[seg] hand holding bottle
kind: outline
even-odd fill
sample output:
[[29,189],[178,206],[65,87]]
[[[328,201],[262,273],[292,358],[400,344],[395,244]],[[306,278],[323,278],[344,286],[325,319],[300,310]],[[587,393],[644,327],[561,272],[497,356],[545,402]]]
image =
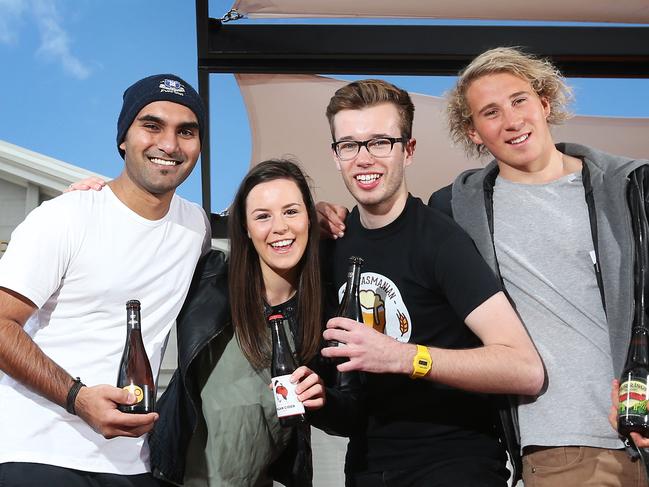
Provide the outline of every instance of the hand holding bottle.
[[628,437],[632,432],[643,438],[649,436],[649,413],[648,409],[649,395],[648,385],[649,379],[649,329],[644,326],[644,322],[634,322],[630,344],[624,369],[618,386],[617,431],[624,437]]
[[[611,401],[612,405],[609,412],[608,419],[613,429],[618,430],[619,399],[619,393],[620,383],[617,379],[612,381],[611,396]],[[649,439],[636,432],[630,432],[629,435],[638,448],[649,448]]]
[[155,384],[151,368],[142,338],[140,304],[139,300],[130,300],[126,303],[127,317],[127,328],[126,341],[118,372],[117,387],[121,388],[135,396],[136,401],[129,405],[120,404],[119,408],[121,412],[137,414],[146,414],[154,411],[156,395]]
[[305,409],[312,410],[316,410],[322,408],[326,402],[325,389],[323,381],[317,373],[305,366],[299,366],[291,376],[290,381],[297,384],[295,391],[299,399],[304,405]]
[[329,320],[323,336],[329,342],[341,342],[347,344],[343,346],[332,346],[322,349],[321,354],[325,357],[338,362],[337,370],[341,372],[347,372],[355,370],[374,373],[405,373],[412,369],[412,358],[416,352],[416,344],[402,343],[368,326],[359,326],[355,320],[341,317],[336,317]]
[[304,406],[297,396],[295,383],[292,379],[292,375],[297,370],[297,365],[289,344],[286,333],[285,318],[280,313],[268,317],[272,340],[271,381],[271,388],[273,392],[280,424],[284,427],[290,427],[305,422]]
[[159,417],[157,413],[141,414],[129,414],[121,412],[117,409],[119,405],[135,404],[136,399],[133,395],[122,389],[109,385],[104,384],[94,386],[82,387],[77,396],[75,403],[76,414],[88,424],[95,431],[108,439],[119,436],[132,437],[139,437],[149,432]]

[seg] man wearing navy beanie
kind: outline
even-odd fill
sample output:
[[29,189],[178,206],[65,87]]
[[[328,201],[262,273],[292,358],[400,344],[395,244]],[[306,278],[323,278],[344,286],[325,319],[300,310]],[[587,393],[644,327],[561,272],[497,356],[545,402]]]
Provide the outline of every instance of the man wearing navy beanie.
[[[123,106],[117,122],[117,143],[119,147],[138,112],[145,106],[155,101],[169,101],[186,106],[196,115],[200,135],[204,134],[205,124],[205,111],[203,103],[197,92],[187,83],[179,77],[171,74],[162,74],[147,77],[136,82],[123,93]],[[120,154],[124,157],[123,151],[119,148]]]
[[197,162],[206,125],[204,105],[195,90],[177,75],[165,74],[146,77],[126,89],[117,125],[117,147],[124,161],[124,171],[101,191],[76,191],[61,195],[35,209],[15,231],[0,264],[0,371],[5,374],[0,380],[0,484],[56,487],[106,485],[118,487],[152,487],[158,485],[149,472],[148,447],[144,438],[158,418],[157,413],[129,414],[118,411],[119,404],[134,404],[138,400],[132,391],[115,387],[126,331],[124,304],[133,298],[142,302],[142,336],[154,373],[157,377],[166,338],[186,296],[196,263],[209,247],[210,239],[207,218],[200,207],[175,195],[175,189],[186,179]]

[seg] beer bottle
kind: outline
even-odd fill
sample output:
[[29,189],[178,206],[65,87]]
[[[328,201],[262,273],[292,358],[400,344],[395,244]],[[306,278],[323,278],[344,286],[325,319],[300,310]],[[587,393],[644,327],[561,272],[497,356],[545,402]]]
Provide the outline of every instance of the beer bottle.
[[280,425],[284,427],[288,427],[305,422],[305,410],[295,391],[296,385],[290,382],[290,377],[297,367],[296,363],[287,338],[285,328],[285,317],[280,314],[273,314],[268,319],[271,330],[272,342],[271,383]]
[[349,259],[349,264],[346,287],[344,295],[338,310],[337,316],[348,318],[363,323],[363,318],[359,295],[360,289],[361,268],[363,261],[362,257],[352,256]]
[[618,432],[628,440],[630,432],[637,432],[644,436],[649,436],[649,415],[647,409],[647,402],[649,395],[647,388],[649,375],[649,330],[647,325],[646,288],[648,282],[649,258],[647,251],[647,238],[645,202],[641,184],[638,192],[637,183],[628,185],[627,199],[632,216],[632,228],[634,236],[639,243],[634,246],[634,262],[635,266],[634,279],[634,313],[632,325],[632,333],[626,360],[620,382],[618,413]]
[[649,330],[643,326],[633,326],[632,335],[624,370],[620,380],[618,415],[618,432],[627,438],[630,432],[637,432],[644,436],[649,437],[649,414],[647,408],[647,402],[649,398],[647,387],[649,375]]
[[[359,293],[361,272],[361,268],[363,261],[362,257],[352,256],[349,259],[349,264],[347,276],[347,280],[344,294],[338,309],[337,316],[351,319],[360,323],[364,323],[362,312]],[[339,342],[335,340],[331,340],[327,342],[327,346],[331,347],[340,346]]]
[[141,414],[153,412],[155,405],[155,387],[151,368],[142,339],[141,328],[140,302],[136,300],[130,300],[126,303],[127,319],[127,330],[126,341],[118,372],[117,387],[125,389],[134,394],[137,402],[131,405],[119,405],[118,409],[123,412]]

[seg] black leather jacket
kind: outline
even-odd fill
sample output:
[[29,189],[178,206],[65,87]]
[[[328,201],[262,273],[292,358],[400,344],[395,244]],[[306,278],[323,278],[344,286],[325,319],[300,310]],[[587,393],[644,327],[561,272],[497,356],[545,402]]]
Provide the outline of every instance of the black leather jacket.
[[[220,251],[212,250],[199,261],[185,302],[177,320],[178,366],[167,389],[159,400],[157,407],[160,417],[149,437],[151,469],[155,477],[169,483],[183,484],[187,449],[201,413],[200,392],[194,369],[198,363],[197,357],[227,326],[231,326],[228,293],[228,267],[225,254]],[[308,485],[303,482],[297,483],[294,479],[296,470],[304,468],[303,464],[297,469],[295,464],[298,458],[304,460],[304,456],[297,453],[298,435],[293,433],[293,438],[282,455],[271,467],[272,477],[287,486]]]

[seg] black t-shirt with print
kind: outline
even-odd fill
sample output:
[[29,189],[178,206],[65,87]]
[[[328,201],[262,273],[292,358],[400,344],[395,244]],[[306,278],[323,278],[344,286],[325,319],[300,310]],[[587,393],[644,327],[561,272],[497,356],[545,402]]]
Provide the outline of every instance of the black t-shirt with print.
[[[400,216],[386,227],[370,230],[362,228],[357,207],[347,216],[345,237],[328,246],[324,264],[328,306],[327,314],[332,317],[345,285],[349,256],[360,256],[364,260],[361,279],[361,301],[365,322],[372,321],[375,328],[401,341],[451,349],[473,348],[480,345],[480,341],[464,323],[464,319],[477,307],[501,289],[499,282],[478,253],[471,239],[458,225],[441,213],[424,205],[419,199],[409,196],[404,210]],[[484,456],[500,459],[504,453],[497,441],[493,425],[495,416],[487,396],[463,391],[425,380],[412,380],[407,375],[385,374],[367,374],[366,434],[353,435],[350,439],[347,463],[347,471],[374,471],[405,468],[459,456]]]

